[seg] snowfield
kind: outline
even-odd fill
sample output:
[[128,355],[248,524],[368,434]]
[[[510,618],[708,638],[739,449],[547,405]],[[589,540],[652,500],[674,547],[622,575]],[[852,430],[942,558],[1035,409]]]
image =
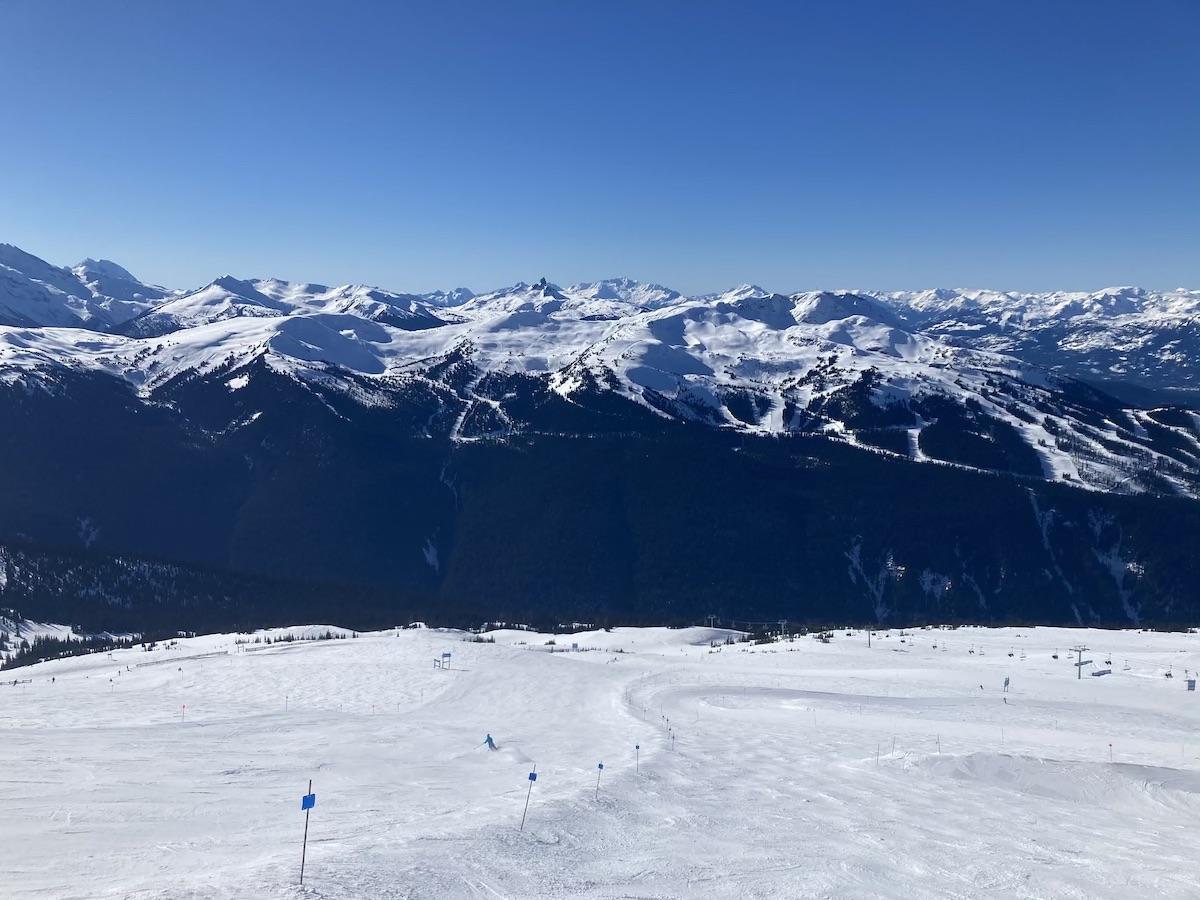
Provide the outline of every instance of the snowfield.
[[[1,882],[5,898],[329,898],[1105,898],[1200,897],[1200,695],[1184,688],[1200,666],[1200,635],[1050,629],[963,629],[878,632],[869,649],[865,632],[835,632],[827,644],[808,636],[769,645],[721,644],[728,631],[618,629],[555,637],[516,630],[495,632],[496,643],[471,643],[461,632],[403,630],[321,641],[243,643],[285,631],[181,639],[172,646],[60,660],[5,672],[0,694]],[[304,817],[299,804],[311,778],[317,801],[309,826],[305,884],[298,885]],[[1089,646],[1080,680],[1069,646]],[[326,625],[290,630],[291,634],[324,634]],[[498,753],[481,746],[487,732],[499,743]],[[448,651],[450,668],[432,665]]]

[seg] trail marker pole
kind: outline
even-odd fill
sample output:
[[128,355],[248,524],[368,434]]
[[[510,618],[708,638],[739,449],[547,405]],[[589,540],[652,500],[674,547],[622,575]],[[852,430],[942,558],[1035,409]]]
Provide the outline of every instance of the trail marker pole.
[[311,809],[315,807],[316,798],[312,791],[312,780],[310,779],[309,784],[308,793],[302,797],[302,810],[305,811],[305,822],[302,849],[302,860],[300,874],[300,884],[303,884],[304,873],[306,860],[306,853],[307,833]]
[[598,802],[598,796],[599,790],[600,780],[604,767],[603,763],[601,761],[598,765],[598,771],[596,787],[595,798]]
[[182,704],[181,709],[181,723],[185,721],[186,711],[186,704]]
[[1113,760],[1113,745],[1110,741],[1109,745],[1110,757],[1110,764]]
[[640,774],[640,744],[635,744],[635,774]]
[[285,713],[288,709],[289,701],[288,695],[285,695]]
[[527,813],[533,784],[536,782],[536,763],[533,771],[531,771],[528,776],[529,785],[527,793],[527,798],[519,830],[523,832],[523,828]]

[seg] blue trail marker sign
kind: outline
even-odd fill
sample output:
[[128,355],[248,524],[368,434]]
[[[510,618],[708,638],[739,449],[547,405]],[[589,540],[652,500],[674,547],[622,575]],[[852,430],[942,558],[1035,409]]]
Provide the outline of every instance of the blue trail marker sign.
[[523,832],[523,826],[526,819],[532,788],[537,779],[536,770],[536,764],[534,770],[529,773],[528,777],[529,785],[527,793],[527,798],[519,830]]
[[305,819],[304,834],[302,850],[302,861],[300,873],[300,884],[302,885],[303,881],[306,857],[306,852],[307,834],[310,812],[315,807],[316,797],[312,790],[312,781],[310,778],[308,791],[302,798],[302,811],[305,811]]

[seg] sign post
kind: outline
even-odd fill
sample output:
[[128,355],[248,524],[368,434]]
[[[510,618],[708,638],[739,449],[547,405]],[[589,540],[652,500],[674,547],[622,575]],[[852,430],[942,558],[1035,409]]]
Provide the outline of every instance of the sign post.
[[640,774],[640,744],[635,744],[635,774]]
[[600,780],[604,766],[601,761],[598,766],[598,772],[596,788],[596,799],[598,802],[598,794],[599,790]]
[[451,656],[451,652],[442,652],[442,660],[441,667],[446,669],[450,668]]
[[531,771],[528,776],[529,785],[527,793],[527,798],[519,830],[523,832],[523,827],[526,817],[533,784],[537,780],[536,769],[536,763],[533,771]]
[[300,884],[303,884],[306,855],[307,831],[311,809],[315,807],[316,798],[312,791],[312,781],[310,778],[308,793],[302,797],[302,811],[305,811],[305,821],[302,851],[302,861],[300,873]]

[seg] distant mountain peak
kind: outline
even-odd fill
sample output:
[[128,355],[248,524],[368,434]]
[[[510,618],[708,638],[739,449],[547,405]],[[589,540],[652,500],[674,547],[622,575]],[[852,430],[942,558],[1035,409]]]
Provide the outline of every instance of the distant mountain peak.
[[659,284],[643,282],[624,276],[603,279],[595,282],[576,284],[566,290],[570,294],[594,300],[630,303],[643,308],[656,308],[674,303],[683,299],[683,294]]
[[137,282],[137,278],[126,269],[111,260],[86,258],[71,269],[78,276],[87,280],[93,280],[97,278],[109,278]]
[[430,305],[442,307],[452,307],[459,306],[472,300],[476,295],[466,287],[458,287],[448,290],[439,290],[421,295],[422,299]]
[[726,302],[735,302],[746,299],[758,297],[765,297],[772,296],[773,293],[757,285],[744,283],[717,295],[716,299]]
[[230,275],[224,275],[215,279],[211,282],[211,286],[219,287],[232,293],[248,295],[254,295],[259,293],[258,287],[251,281],[240,279]]
[[877,299],[848,291],[819,291],[795,295],[794,315],[797,321],[810,324],[821,324],[858,316],[895,327],[902,327],[902,322],[895,312]]

